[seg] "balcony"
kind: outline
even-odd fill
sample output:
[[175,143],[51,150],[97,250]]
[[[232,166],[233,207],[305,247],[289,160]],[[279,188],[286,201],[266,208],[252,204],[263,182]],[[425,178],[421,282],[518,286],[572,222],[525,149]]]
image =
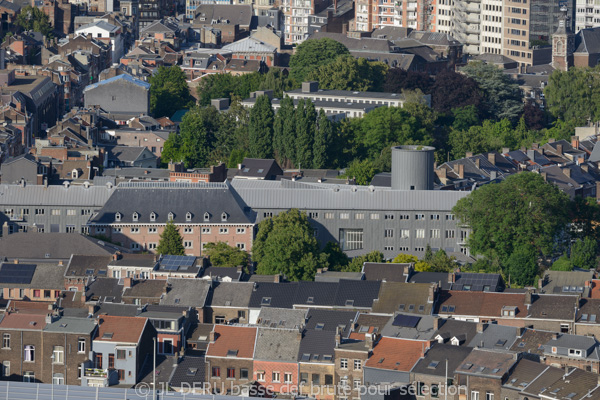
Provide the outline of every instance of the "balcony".
[[114,369],[105,369],[89,368],[85,368],[84,373],[81,380],[81,386],[94,387],[107,387],[113,385],[118,384],[118,372]]
[[468,44],[479,45],[480,41],[480,40],[479,36],[473,35],[469,35],[467,38],[466,43]]
[[480,16],[477,14],[470,14],[466,16],[466,21],[471,24],[480,24]]

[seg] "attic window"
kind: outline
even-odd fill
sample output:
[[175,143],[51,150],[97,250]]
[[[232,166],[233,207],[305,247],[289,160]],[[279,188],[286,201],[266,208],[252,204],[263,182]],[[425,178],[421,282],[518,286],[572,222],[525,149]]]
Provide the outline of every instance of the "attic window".
[[136,212],[134,212],[132,218],[133,221],[138,221],[139,217],[139,214]]
[[315,327],[315,330],[319,330],[320,331],[324,329],[324,323],[317,323]]
[[264,169],[258,169],[257,173],[258,172],[260,174],[264,172]]
[[60,323],[60,328],[66,328],[67,326],[67,324],[65,323],[61,324]]
[[206,222],[210,221],[210,214],[207,212],[205,212],[204,215],[204,221]]
[[455,311],[455,306],[451,305],[452,306],[448,306],[448,312],[452,313],[453,312]]
[[399,308],[400,311],[404,311],[405,307],[405,304],[400,304],[398,308]]
[[332,360],[332,356],[330,355],[324,355],[323,357],[323,361],[330,361]]
[[471,369],[473,365],[472,363],[465,363],[467,364],[463,364],[461,368],[467,370]]
[[238,353],[238,350],[228,350],[227,355],[227,357],[236,357]]
[[86,275],[90,275],[94,273],[94,270],[92,269],[87,269],[86,271]]
[[437,361],[434,361],[430,362],[427,368],[430,369],[436,369],[439,364],[439,362]]
[[309,298],[308,296],[307,303],[312,303],[310,304],[314,303],[314,297],[310,296]]
[[310,354],[303,354],[301,358],[301,361],[309,361],[310,359]]
[[221,221],[227,221],[228,215],[227,217],[227,213],[223,212],[221,216]]
[[378,363],[381,363],[379,364],[383,363],[383,362],[385,358],[380,358],[382,359],[379,359]]
[[195,376],[198,370],[197,368],[188,368],[186,375],[189,376]]
[[121,217],[122,217],[121,213],[117,212],[115,215],[115,221],[121,221]]
[[508,340],[503,339],[499,339],[496,343],[495,346],[501,347],[505,345],[507,341]]
[[520,342],[518,346],[520,348],[524,348],[525,346],[525,342]]
[[353,306],[354,304],[354,300],[346,300],[345,305],[346,306]]
[[498,368],[496,368],[492,370],[492,374],[493,372],[494,374],[499,372],[501,370]]
[[313,354],[312,357],[312,361],[317,361],[319,359],[319,355],[317,354]]
[[270,305],[271,303],[271,298],[269,297],[263,297],[261,301],[261,305]]
[[414,311],[415,305],[411,304],[412,305],[409,305],[408,311]]
[[150,215],[150,221],[156,221],[156,213],[152,212]]
[[247,173],[251,170],[248,168],[244,168],[243,171],[245,173]]
[[113,337],[113,333],[110,333],[108,332],[103,334],[102,339],[112,339]]
[[442,312],[448,312],[448,306],[442,306],[441,311]]
[[169,212],[168,216],[168,220],[171,221],[173,221],[174,217],[174,214],[171,212]]
[[369,329],[369,327],[367,326],[361,326],[359,329],[359,333],[368,333]]
[[192,214],[189,212],[187,212],[186,215],[186,221],[188,222],[192,220]]

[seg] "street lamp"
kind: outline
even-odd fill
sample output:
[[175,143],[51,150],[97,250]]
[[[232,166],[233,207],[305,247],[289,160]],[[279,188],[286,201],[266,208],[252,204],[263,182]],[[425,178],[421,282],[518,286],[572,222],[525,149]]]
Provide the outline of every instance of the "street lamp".
[[54,351],[53,353],[50,358],[51,358],[51,383],[52,381],[51,388],[51,399],[54,400],[54,366],[55,356]]

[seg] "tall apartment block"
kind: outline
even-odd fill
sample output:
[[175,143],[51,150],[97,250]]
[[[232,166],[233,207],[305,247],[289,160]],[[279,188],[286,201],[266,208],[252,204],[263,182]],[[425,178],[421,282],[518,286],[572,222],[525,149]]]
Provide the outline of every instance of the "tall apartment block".
[[374,29],[390,26],[411,28],[416,30],[435,31],[435,1],[431,0],[356,0],[355,5],[355,27],[357,31],[371,31]]
[[332,0],[283,0],[282,4],[284,16],[285,32],[285,43],[288,44],[300,43],[308,37],[309,33],[309,22],[310,16],[322,11],[332,4]]
[[600,3],[596,0],[576,0],[575,9],[575,32],[588,28],[592,28],[600,26]]

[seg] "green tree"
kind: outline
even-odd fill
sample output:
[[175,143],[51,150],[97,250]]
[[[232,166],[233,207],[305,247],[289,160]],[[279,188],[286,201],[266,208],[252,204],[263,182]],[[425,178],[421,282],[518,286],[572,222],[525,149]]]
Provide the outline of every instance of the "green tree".
[[17,17],[16,24],[24,30],[27,31],[33,31],[41,33],[48,38],[53,38],[53,29],[50,23],[48,15],[39,8],[28,5],[23,7]]
[[549,254],[555,247],[555,239],[565,230],[568,219],[569,198],[554,185],[545,182],[539,174],[528,172],[523,172],[511,176],[502,182],[483,186],[458,201],[453,211],[461,222],[467,224],[472,230],[467,242],[473,255],[482,254],[493,260],[498,260],[503,264],[515,251],[527,245],[544,254]]
[[279,110],[275,115],[273,131],[274,139],[273,137],[274,153],[279,164],[283,167],[290,167],[295,159],[296,134],[295,129],[296,122],[295,119],[295,113],[296,113],[293,101],[287,94],[281,101]]
[[316,128],[313,145],[313,168],[318,169],[324,168],[327,164],[327,153],[329,145],[329,142],[333,135],[333,125],[327,116],[324,110],[320,109],[319,113],[317,130]]
[[339,57],[332,62],[313,69],[307,76],[307,80],[319,81],[319,88],[335,90],[370,91],[383,91],[384,80],[388,69],[387,64],[379,62],[372,62],[362,58],[357,59],[350,55],[345,55]]
[[305,280],[312,280],[317,268],[327,267],[327,255],[321,253],[312,228],[306,215],[295,209],[283,212],[274,217],[261,221],[258,226],[258,231],[253,246],[253,258],[257,263],[257,273],[265,275],[282,274],[292,281]]
[[[180,125],[180,131],[179,138],[173,136],[173,142],[169,145],[178,150],[175,153],[179,155],[179,159],[184,161],[186,167],[191,168],[199,168],[208,166],[209,162],[209,156],[214,147],[215,135],[219,125],[219,113],[212,107],[203,108],[195,107],[188,111],[184,116]],[[172,140],[172,135],[164,144]]]
[[159,117],[166,116],[170,117],[178,110],[192,106],[194,102],[190,94],[185,73],[179,66],[175,65],[170,67],[159,66],[157,73],[150,77],[149,81],[150,85],[150,103],[151,111],[155,117]]
[[520,244],[507,259],[505,264],[510,275],[510,282],[520,286],[527,286],[535,284],[535,279],[538,273],[537,257],[538,253],[534,246],[527,244]]
[[430,92],[424,91],[426,93],[431,93],[432,97],[432,107],[437,111],[443,113],[450,113],[453,109],[473,105],[478,109],[483,108],[483,95],[479,86],[475,80],[463,74],[450,71],[443,71],[436,75],[435,83],[433,85]]
[[362,272],[363,264],[367,262],[374,263],[383,263],[384,257],[382,253],[378,251],[372,251],[372,252],[352,258],[349,264],[344,268],[342,268],[342,271],[347,272]]
[[428,243],[426,246],[425,253],[422,259],[422,261],[426,262],[427,263],[431,263],[433,260],[433,253],[430,245]]
[[250,112],[249,125],[250,155],[254,158],[262,158],[260,159],[272,158],[273,154],[273,125],[274,115],[270,99],[266,94],[258,97]]
[[183,239],[179,232],[179,228],[170,220],[166,225],[162,233],[161,232],[159,243],[156,250],[156,253],[164,255],[185,255],[185,252],[183,244]]
[[234,169],[238,167],[238,165],[242,163],[244,159],[247,155],[244,151],[235,149],[231,153],[229,159],[227,163],[227,168],[231,168]]
[[342,44],[334,40],[326,38],[320,39],[310,39],[306,40],[296,47],[295,51],[290,60],[290,73],[292,78],[297,82],[301,82],[305,81],[306,77],[311,70],[334,61],[338,56],[350,54],[347,48]]
[[521,114],[523,107],[521,91],[516,81],[513,80],[499,68],[492,64],[488,64],[481,62],[470,62],[460,70],[465,74],[475,80],[482,91],[485,98],[486,109],[491,117],[497,120],[505,118],[515,122]]
[[578,126],[585,124],[588,120],[595,121],[600,120],[600,65],[593,68],[571,68],[567,71],[555,70],[550,76],[548,84],[544,89],[545,98],[550,112],[554,117],[567,121],[573,121]]
[[340,248],[339,244],[336,242],[328,242],[325,246],[323,250],[323,254],[325,254],[327,258],[327,263],[329,266],[329,270],[336,271],[340,271],[347,267],[350,261],[348,257]]
[[434,272],[450,272],[454,270],[458,265],[456,262],[454,257],[448,256],[445,250],[441,249],[436,251],[432,259],[429,263],[431,265]]
[[480,120],[477,108],[472,105],[462,107],[453,109],[452,112],[454,119],[452,126],[453,129],[459,131],[465,131],[472,127],[480,124]]
[[403,253],[399,253],[392,261],[392,263],[415,263],[419,260],[416,256],[408,254]]
[[564,254],[554,262],[551,267],[550,270],[555,271],[572,271],[574,266],[573,265],[573,264],[569,258],[566,254]]
[[211,265],[219,267],[229,267],[246,266],[248,262],[248,253],[236,247],[230,246],[224,242],[219,242],[215,243],[207,243],[204,248],[203,253],[210,258]]
[[369,185],[371,181],[377,172],[374,166],[373,162],[367,159],[360,161],[362,160],[354,159],[346,169],[345,173],[343,176],[350,179],[356,179],[356,184],[361,185]]
[[595,269],[598,264],[596,256],[598,252],[598,245],[597,241],[589,237],[584,238],[586,239],[576,241],[571,247],[571,261],[574,267],[584,269]]
[[312,167],[313,161],[312,153],[313,149],[313,143],[315,135],[316,121],[316,111],[313,103],[309,100],[300,99],[295,111],[296,145],[294,165],[298,167],[308,168]]

